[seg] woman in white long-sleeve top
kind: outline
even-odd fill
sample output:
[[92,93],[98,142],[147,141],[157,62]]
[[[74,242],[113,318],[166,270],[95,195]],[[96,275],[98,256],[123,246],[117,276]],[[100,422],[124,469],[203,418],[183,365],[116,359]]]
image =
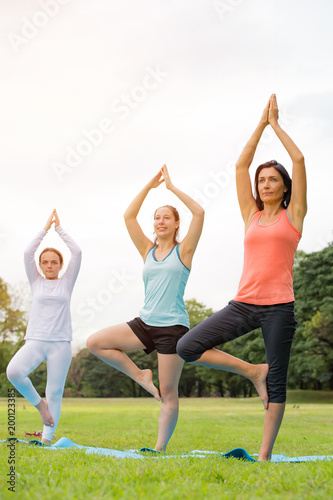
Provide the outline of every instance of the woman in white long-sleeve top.
[[[25,267],[32,294],[32,305],[26,333],[24,346],[14,355],[7,368],[7,376],[16,389],[33,405],[39,410],[44,425],[42,439],[43,444],[50,444],[60,417],[63,392],[67,374],[72,358],[71,344],[72,336],[70,309],[71,294],[80,268],[81,258],[81,249],[61,227],[57,212],[54,209],[45,226],[36,236],[28,246],[24,254]],[[62,277],[58,277],[63,265],[63,258],[61,253],[53,248],[45,248],[39,256],[39,265],[45,279],[38,271],[35,261],[35,252],[53,223],[55,230],[68,247],[71,253],[71,259],[66,271]],[[46,359],[47,369],[46,402],[41,398],[28,376],[33,371]]]

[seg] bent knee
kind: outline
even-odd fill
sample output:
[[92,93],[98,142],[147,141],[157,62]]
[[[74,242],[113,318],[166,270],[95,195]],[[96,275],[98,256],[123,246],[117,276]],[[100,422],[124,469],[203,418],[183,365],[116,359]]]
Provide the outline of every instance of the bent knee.
[[185,338],[183,337],[184,338],[180,339],[176,347],[177,353],[185,362],[193,362],[197,360],[201,357],[202,353],[198,354],[193,352],[193,349],[189,346],[187,342],[183,340]]
[[88,349],[91,353],[95,354],[98,349],[98,347],[97,342],[93,335],[87,338],[86,345]]
[[8,367],[7,365],[6,374],[8,379],[13,385],[23,378],[21,371],[15,366],[13,364],[9,363]]
[[184,342],[184,338],[181,338],[178,342],[176,348],[177,354],[185,361],[187,361],[187,354],[186,343]]

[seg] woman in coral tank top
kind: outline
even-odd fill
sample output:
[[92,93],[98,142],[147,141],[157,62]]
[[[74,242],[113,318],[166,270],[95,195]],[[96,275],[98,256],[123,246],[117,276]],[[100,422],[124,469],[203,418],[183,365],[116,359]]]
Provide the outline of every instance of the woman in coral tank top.
[[[236,165],[236,178],[238,199],[245,226],[244,253],[244,267],[236,297],[226,307],[203,322],[190,331],[178,342],[177,352],[186,361],[243,375],[253,382],[265,408],[263,439],[259,454],[259,461],[269,460],[282,420],[285,408],[287,373],[292,342],[296,326],[294,314],[293,273],[294,255],[302,233],[303,223],[307,208],[306,197],[306,175],[303,155],[291,139],[280,126],[278,122],[278,108],[275,94],[273,94],[264,110],[260,122],[245,147]],[[261,136],[268,125],[270,125],[292,159],[292,181],[284,167],[273,160],[258,166],[255,176],[255,194],[252,193],[249,169]],[[261,326],[265,345],[267,364],[253,365],[216,349],[216,346],[239,337]]]

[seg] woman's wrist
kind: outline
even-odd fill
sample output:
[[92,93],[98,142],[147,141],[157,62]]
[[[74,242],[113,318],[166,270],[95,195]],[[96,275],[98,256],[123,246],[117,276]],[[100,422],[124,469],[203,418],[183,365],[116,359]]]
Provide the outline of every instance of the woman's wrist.
[[274,130],[278,128],[281,128],[278,122],[278,120],[272,120],[270,123],[270,124],[273,129]]
[[263,131],[269,124],[269,122],[267,121],[260,120],[259,125],[258,123],[258,128],[262,129]]

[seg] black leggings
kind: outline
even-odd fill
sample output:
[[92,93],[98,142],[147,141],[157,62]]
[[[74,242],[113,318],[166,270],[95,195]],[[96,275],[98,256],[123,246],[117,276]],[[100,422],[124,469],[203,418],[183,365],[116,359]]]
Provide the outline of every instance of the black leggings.
[[270,403],[284,403],[286,399],[286,388],[288,367],[292,343],[296,325],[293,302],[283,304],[267,305],[263,306],[243,303],[231,300],[225,308],[210,317],[192,329],[180,339],[177,345],[177,354],[187,362],[193,362],[199,359],[205,351],[219,345],[239,337],[261,326],[265,346],[266,358],[269,368],[267,379],[267,386]]

